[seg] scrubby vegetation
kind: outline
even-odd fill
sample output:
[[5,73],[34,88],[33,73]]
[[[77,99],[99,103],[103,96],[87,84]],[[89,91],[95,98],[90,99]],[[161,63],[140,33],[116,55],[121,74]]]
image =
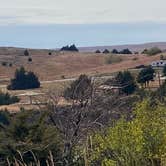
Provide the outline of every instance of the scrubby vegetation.
[[[157,89],[152,91],[144,87],[139,89],[139,84],[146,84],[153,79],[155,72],[151,67],[144,67],[137,76],[133,75],[128,71],[119,72],[115,77],[103,83],[107,88],[101,89],[101,83],[90,77],[82,75],[76,80],[71,83],[62,95],[56,95],[51,92],[47,98],[50,102],[38,110],[33,110],[29,111],[23,110],[19,113],[13,115],[6,112],[0,112],[0,165],[9,165],[20,166],[25,165],[29,166],[33,165],[48,166],[70,166],[68,165],[77,166],[127,166],[162,166],[166,165],[165,155],[166,153],[166,99],[166,81]],[[58,105],[58,101],[63,97],[68,101],[68,105]]]
[[163,52],[157,47],[154,47],[150,49],[144,49],[142,53],[142,54],[146,54],[150,56],[155,55]]
[[37,76],[32,72],[26,72],[24,68],[22,66],[21,68],[16,70],[15,74],[15,78],[11,79],[10,84],[9,86],[8,84],[8,89],[11,90],[18,90],[29,89],[38,88],[40,87],[40,83]]
[[107,64],[111,64],[118,63],[122,61],[122,57],[118,55],[108,55],[106,58],[106,62]]
[[19,98],[15,96],[10,96],[10,94],[6,93],[0,92],[0,105],[7,105],[19,102]]

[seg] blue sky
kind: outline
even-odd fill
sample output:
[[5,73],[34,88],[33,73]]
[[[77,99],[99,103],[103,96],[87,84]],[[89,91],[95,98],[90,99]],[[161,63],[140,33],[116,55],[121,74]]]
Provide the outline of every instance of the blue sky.
[[166,25],[166,0],[69,0],[36,0],[38,1],[30,0],[6,0],[1,2],[0,11],[0,46],[13,46],[22,47],[45,48],[55,48],[74,43],[79,46],[113,45],[120,44],[131,44],[149,42],[166,41],[165,29]]

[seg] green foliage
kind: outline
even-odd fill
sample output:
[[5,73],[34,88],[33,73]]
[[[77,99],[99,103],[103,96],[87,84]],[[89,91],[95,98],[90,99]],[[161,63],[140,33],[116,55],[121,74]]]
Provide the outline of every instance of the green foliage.
[[151,66],[149,66],[145,68],[140,71],[137,77],[137,82],[141,84],[141,85],[145,84],[145,88],[147,83],[148,86],[150,80],[151,82],[153,80],[155,71],[154,70]]
[[131,121],[126,121],[122,119],[111,128],[107,129],[105,133],[96,134],[93,139],[93,149],[90,154],[91,154],[90,158],[93,163],[98,163],[99,166],[105,161],[112,163],[117,166],[130,166],[137,165],[135,166],[150,165],[157,166],[161,164],[161,166],[166,154],[166,146],[165,148],[166,138],[166,108],[160,104],[155,107],[151,106],[149,101],[144,101],[136,107],[135,112],[135,118]]
[[9,125],[10,123],[10,118],[9,114],[6,110],[4,111],[0,111],[0,125]]
[[19,98],[15,96],[10,96],[10,94],[6,93],[0,92],[0,105],[8,105],[19,102]]
[[[7,124],[4,129],[0,130],[0,157],[6,159],[8,158],[12,163],[13,158],[14,160],[13,155],[16,159],[20,159],[20,156],[18,154],[18,150],[22,155],[23,160],[27,164],[31,162],[31,161],[35,162],[32,154],[30,153],[32,152],[34,153],[37,159],[39,159],[41,166],[45,166],[47,158],[51,150],[55,163],[60,161],[62,157],[62,151],[61,147],[62,143],[60,137],[60,135],[57,130],[56,127],[50,125],[45,122],[46,114],[44,113],[32,111],[24,111],[14,116],[10,121],[11,122]],[[0,115],[0,123],[1,121],[1,113]]]
[[115,55],[108,55],[106,58],[106,63],[109,64],[118,63],[122,61],[122,60],[121,56]]
[[158,47],[154,47],[150,49],[145,49],[142,53],[142,54],[146,54],[150,56],[158,54],[162,52]]
[[112,86],[119,87],[119,90],[122,92],[120,93],[124,93],[128,95],[134,93],[136,89],[136,85],[134,77],[133,77],[129,71],[123,71],[125,72],[120,72],[116,75],[115,79],[107,80],[105,84]]
[[9,86],[8,85],[8,89],[13,90],[18,90],[29,89],[38,88],[40,87],[40,83],[37,76],[32,72],[26,72],[24,68],[22,66],[21,68],[16,70],[15,74],[15,78],[10,80],[12,81],[11,82]]
[[92,89],[91,79],[89,78],[87,77],[89,76],[84,75],[80,75],[80,77],[78,79],[71,83],[70,87],[67,88],[64,93],[64,97],[67,99],[71,99],[78,100],[82,101],[89,98],[91,93]]

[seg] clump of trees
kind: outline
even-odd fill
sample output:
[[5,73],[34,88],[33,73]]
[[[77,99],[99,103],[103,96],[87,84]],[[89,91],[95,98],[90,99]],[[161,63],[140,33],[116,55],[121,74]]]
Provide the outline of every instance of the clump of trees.
[[101,53],[101,51],[100,50],[96,50],[95,53]]
[[143,84],[144,86],[145,87],[149,87],[149,82],[153,80],[154,78],[154,73],[155,73],[154,69],[150,66],[149,66],[145,68],[140,71],[137,77],[137,82],[141,84],[143,88]]
[[18,90],[29,89],[38,88],[40,87],[40,83],[37,76],[32,72],[31,71],[29,72],[25,71],[24,67],[20,67],[22,68],[16,70],[15,75],[15,76],[12,80],[11,78],[10,85],[8,85],[8,89],[11,90]]
[[73,44],[73,45],[70,46],[68,45],[61,48],[60,51],[69,51],[78,52],[79,51],[77,47]]
[[105,54],[109,54],[111,52],[107,49],[106,49],[102,52]]
[[19,102],[19,98],[15,96],[12,96],[8,93],[6,93],[0,92],[0,105],[8,105]]
[[116,49],[114,49],[110,52],[113,54],[119,54],[118,50]]
[[80,76],[77,80],[73,81],[69,87],[64,91],[64,97],[67,99],[77,100],[81,102],[82,102],[90,97],[92,89],[92,85],[91,78],[90,78],[86,75],[80,75]]
[[127,48],[128,49],[124,49],[118,53],[122,54],[132,54],[132,52]]
[[119,72],[115,78],[115,82],[118,86],[119,87],[121,92],[126,94],[128,95],[133,93],[136,89],[136,85],[135,80],[131,73],[129,71],[125,71],[123,72]]
[[128,49],[124,49],[120,51],[116,50],[118,49],[113,49],[111,53],[116,54],[132,54],[132,52],[127,48]]
[[146,54],[150,56],[155,55],[161,53],[162,53],[161,49],[158,48],[158,47],[154,47],[150,49],[144,49],[142,53],[142,54]]

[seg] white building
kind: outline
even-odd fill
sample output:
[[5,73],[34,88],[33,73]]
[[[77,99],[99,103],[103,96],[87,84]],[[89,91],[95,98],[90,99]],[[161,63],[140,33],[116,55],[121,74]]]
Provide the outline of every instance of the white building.
[[151,64],[152,67],[164,67],[166,64],[166,60],[159,60],[157,61],[153,61]]

